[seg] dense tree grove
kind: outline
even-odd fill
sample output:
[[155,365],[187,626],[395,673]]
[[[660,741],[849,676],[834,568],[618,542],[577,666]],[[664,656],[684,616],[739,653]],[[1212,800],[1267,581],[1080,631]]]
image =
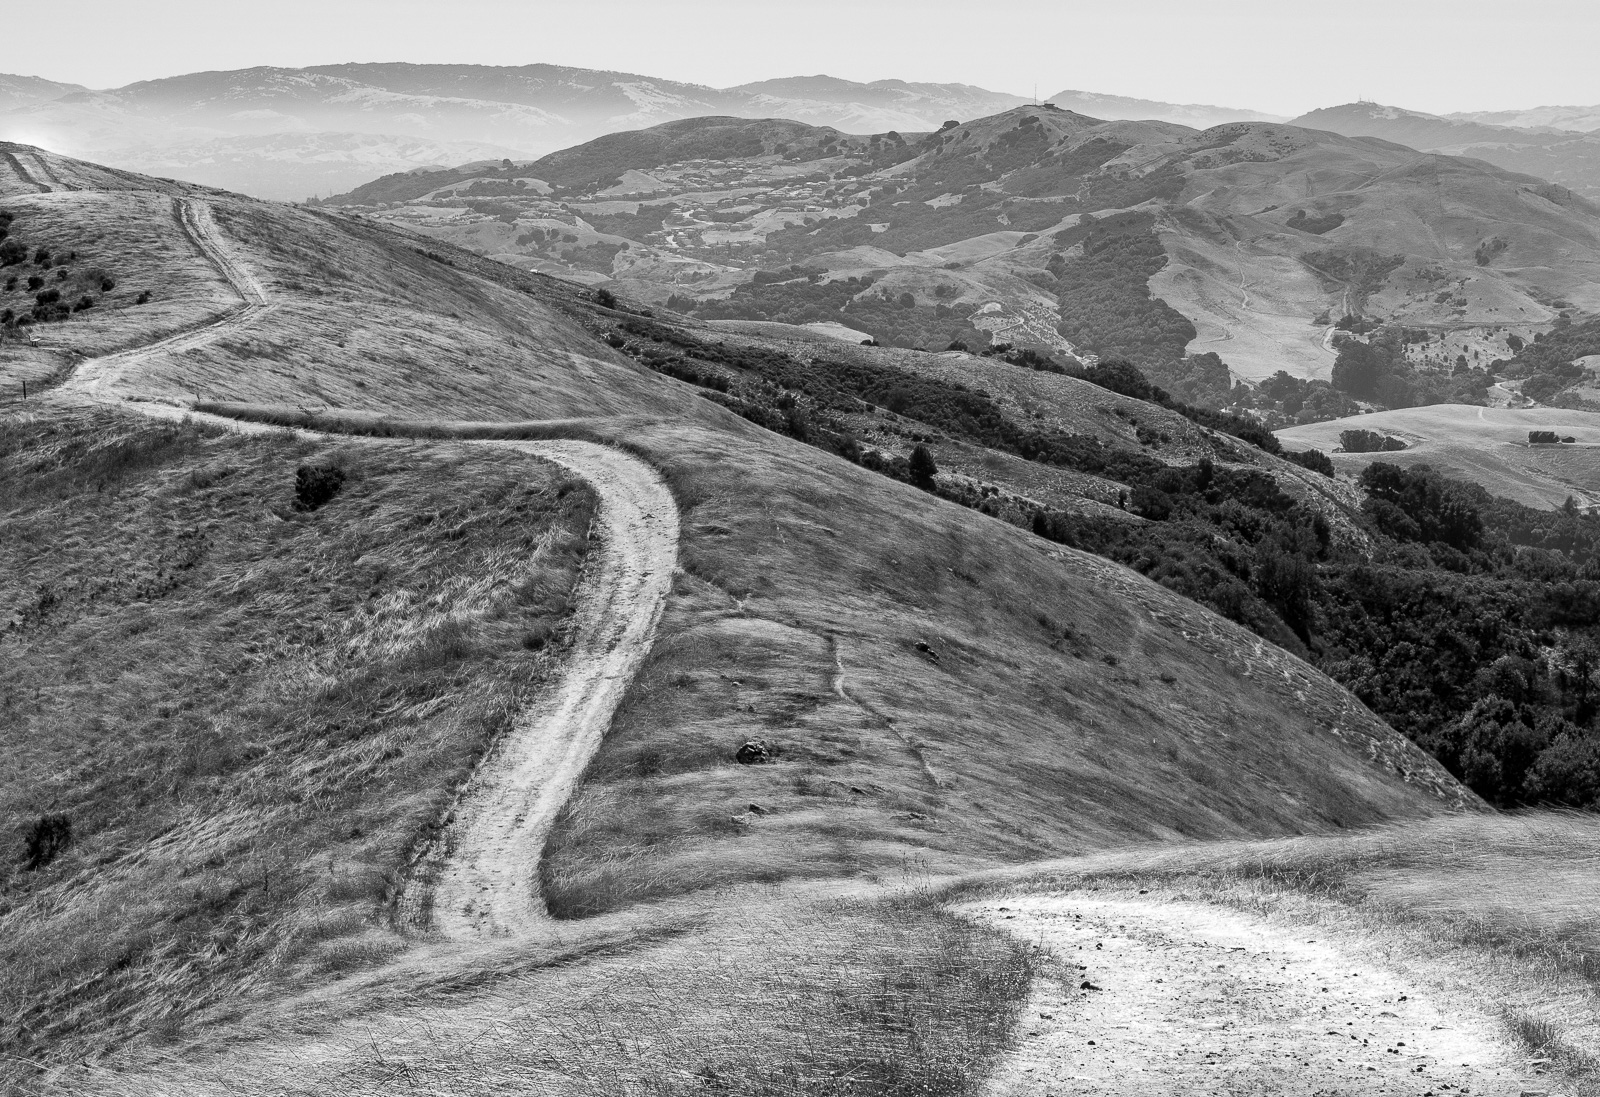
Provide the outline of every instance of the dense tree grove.
[[1458,363],[1452,371],[1418,369],[1407,360],[1405,350],[1408,343],[1423,341],[1430,337],[1426,333],[1400,328],[1380,328],[1368,341],[1346,337],[1340,346],[1331,377],[1333,387],[1349,397],[1393,408],[1401,408],[1442,403],[1486,404],[1490,377],[1486,370]]
[[1088,217],[1077,227],[1057,234],[1056,242],[1068,250],[1054,255],[1049,266],[1061,309],[1060,335],[1080,351],[1129,359],[1138,367],[1163,367],[1183,360],[1188,343],[1197,336],[1192,323],[1162,300],[1149,294],[1148,281],[1167,264],[1166,252],[1152,230],[1153,218],[1148,214],[1123,214],[1096,221]]
[[[1600,809],[1600,515],[1587,515],[1571,504],[1555,511],[1534,510],[1430,470],[1373,463],[1362,475],[1361,543],[1336,535],[1322,512],[1287,495],[1271,472],[1199,462],[1172,466],[1147,453],[1015,421],[984,392],[884,365],[794,359],[782,353],[712,344],[640,317],[623,325],[638,341],[628,348],[652,367],[701,385],[707,396],[750,420],[986,513],[998,513],[991,493],[943,480],[926,445],[903,458],[862,447],[844,421],[868,407],[882,407],[958,439],[1103,477],[1126,486],[1121,503],[1138,521],[1048,510],[1012,497],[1036,535],[1115,559],[1312,661],[1493,803],[1507,806],[1550,803]],[[993,355],[1025,368],[1070,372],[1124,395],[1180,406],[1124,359],[1066,368],[1034,352],[995,348]],[[1331,475],[1327,456],[1314,452],[1284,456]]]

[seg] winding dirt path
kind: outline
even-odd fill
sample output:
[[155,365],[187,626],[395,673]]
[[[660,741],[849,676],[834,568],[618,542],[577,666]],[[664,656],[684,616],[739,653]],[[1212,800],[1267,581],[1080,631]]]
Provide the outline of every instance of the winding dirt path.
[[[669,488],[650,465],[617,449],[583,441],[476,441],[454,444],[508,449],[560,466],[586,482],[599,498],[590,550],[576,596],[573,638],[561,677],[523,713],[462,792],[443,840],[425,852],[399,905],[399,917],[418,926],[431,925],[451,938],[517,934],[548,918],[538,890],[538,867],[548,832],[606,732],[629,683],[650,650],[677,564],[679,515]],[[54,400],[112,405],[157,419],[193,418],[251,434],[278,429],[203,413],[170,403],[139,400],[111,390],[130,367],[150,357],[204,345],[253,323],[274,307],[255,275],[234,256],[204,201],[174,198],[178,223],[238,294],[241,304],[192,328],[151,343],[82,362],[51,396]],[[369,439],[366,444],[393,445],[387,440]]]
[[1044,949],[1055,962],[1054,973],[1037,984],[1022,1018],[1020,1048],[990,1079],[985,1097],[1184,1095],[1344,1097],[1453,1097],[1459,1093],[1497,1097],[1560,1093],[1541,1067],[1505,1042],[1489,1003],[1443,1003],[1401,977],[1323,940],[1319,932],[1208,904],[1104,891],[986,900],[963,909]]
[[[483,766],[465,792],[445,848],[432,893],[431,924],[448,937],[512,934],[547,916],[539,895],[537,866],[549,831],[603,737],[627,687],[649,651],[670,588],[677,556],[678,516],[670,490],[648,466],[622,452],[583,442],[504,443],[562,466],[588,482],[601,500],[579,594],[575,633],[562,680],[519,717],[502,748]],[[402,915],[421,922],[419,901],[402,900]]]
[[177,196],[173,200],[174,218],[198,251],[207,258],[240,297],[240,303],[223,313],[156,341],[82,362],[60,387],[65,392],[97,398],[107,395],[107,387],[117,382],[128,368],[154,356],[177,353],[209,343],[252,324],[273,307],[257,278],[233,257],[216,226],[209,204]]

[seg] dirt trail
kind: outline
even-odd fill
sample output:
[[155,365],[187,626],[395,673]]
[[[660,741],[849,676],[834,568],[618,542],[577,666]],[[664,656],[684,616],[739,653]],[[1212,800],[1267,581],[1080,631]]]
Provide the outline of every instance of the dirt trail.
[[1406,980],[1326,941],[1321,933],[1216,906],[1106,891],[989,900],[968,905],[965,911],[1041,946],[1058,962],[1051,978],[1040,979],[1022,1017],[1020,1049],[988,1082],[986,1097],[1187,1094],[1435,1097],[1558,1094],[1540,1065],[1504,1042],[1487,1001],[1470,1008],[1434,1000]]
[[538,864],[548,832],[606,731],[628,685],[648,653],[670,588],[677,556],[678,515],[666,484],[644,463],[621,452],[582,442],[502,443],[557,463],[587,481],[601,499],[594,537],[579,594],[575,636],[562,680],[518,718],[502,749],[483,766],[464,795],[432,896],[432,925],[449,937],[513,934],[547,915],[538,892]]
[[[418,925],[431,923],[449,937],[514,934],[548,917],[538,894],[538,867],[547,833],[598,746],[627,687],[651,647],[676,566],[679,532],[678,512],[669,488],[651,466],[619,450],[584,441],[478,441],[455,444],[509,449],[560,465],[590,485],[599,499],[590,551],[575,602],[573,642],[561,678],[516,719],[512,730],[462,792],[444,841],[425,855],[400,905],[400,917]],[[256,277],[234,258],[204,202],[178,197],[173,208],[181,226],[239,295],[242,304],[191,329],[145,345],[80,363],[52,398],[114,405],[155,418],[205,420],[246,434],[279,429],[191,411],[185,406],[109,391],[129,367],[149,357],[205,344],[251,323],[274,307]],[[374,438],[366,444],[393,445]]]
[[176,353],[207,344],[252,324],[273,307],[259,281],[234,259],[220,235],[208,204],[187,198],[173,198],[175,219],[197,248],[229,283],[241,299],[241,303],[218,316],[212,317],[190,328],[153,342],[80,363],[61,387],[65,392],[96,397],[107,395],[107,387],[119,380],[128,368],[153,356]]
[[0,150],[0,157],[5,160],[21,183],[34,187],[39,193],[49,193],[52,188],[33,177],[14,152],[7,150]]

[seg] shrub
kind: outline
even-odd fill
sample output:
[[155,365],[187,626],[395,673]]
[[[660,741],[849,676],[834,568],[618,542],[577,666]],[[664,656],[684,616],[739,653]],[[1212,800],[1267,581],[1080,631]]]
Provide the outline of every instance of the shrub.
[[41,245],[37,250],[34,256],[34,263],[39,266],[48,268],[51,264],[52,258],[50,251]]
[[116,288],[116,281],[112,278],[108,276],[100,279],[100,288],[102,292],[109,292]]
[[919,443],[912,449],[909,460],[909,468],[913,483],[924,489],[933,486],[938,469],[934,457],[926,445]]
[[95,306],[95,299],[89,295],[83,295],[80,299],[73,307],[74,312],[84,311]]
[[1404,450],[1407,446],[1403,441],[1373,431],[1362,429],[1351,429],[1340,432],[1340,440],[1343,450],[1348,453],[1387,452]]
[[35,871],[48,865],[68,847],[72,837],[70,819],[65,815],[54,814],[41,816],[25,830],[24,839],[27,871]]
[[26,247],[14,239],[7,239],[0,242],[0,266],[13,266],[25,260],[27,253]]
[[36,300],[39,305],[49,305],[60,301],[61,297],[60,291],[56,289],[49,289],[36,294]]
[[1301,452],[1286,452],[1282,455],[1288,460],[1309,470],[1320,473],[1325,476],[1331,478],[1335,475],[1334,465],[1329,457],[1317,448]]
[[140,293],[137,297],[135,303],[140,305],[149,303],[152,298],[152,293],[148,289]]
[[595,297],[595,302],[602,307],[614,310],[617,306],[617,300],[614,293],[604,288],[596,290]]
[[302,511],[313,511],[328,503],[340,491],[346,478],[343,469],[336,466],[320,465],[301,465],[296,472],[296,496],[295,509]]
[[44,284],[44,280],[41,276],[33,275],[27,279],[27,287],[30,292],[40,289]]

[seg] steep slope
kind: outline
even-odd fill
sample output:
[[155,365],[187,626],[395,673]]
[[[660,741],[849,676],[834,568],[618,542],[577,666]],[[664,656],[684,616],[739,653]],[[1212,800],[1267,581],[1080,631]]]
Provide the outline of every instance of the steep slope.
[[1591,199],[1600,198],[1600,137],[1585,131],[1598,128],[1594,124],[1556,128],[1553,122],[1527,124],[1488,117],[1430,115],[1390,106],[1362,102],[1317,110],[1295,119],[1293,124],[1355,136],[1377,137],[1419,149],[1479,159],[1508,170],[1529,174],[1569,188]]
[[[551,909],[568,917],[725,884],[985,864],[1154,837],[1280,835],[1478,806],[1441,768],[1309,665],[1133,573],[756,426],[601,339],[642,317],[604,307],[578,288],[514,270],[365,223],[116,173],[15,147],[0,167],[13,236],[90,261],[117,258],[119,280],[185,289],[190,325],[217,324],[259,285],[267,306],[204,346],[132,356],[94,381],[8,404],[31,449],[49,449],[88,396],[157,402],[177,416],[197,402],[243,414],[231,401],[278,405],[258,418],[348,422],[372,434],[586,438],[622,446],[661,470],[682,513],[684,540],[660,640],[558,825],[542,867]],[[118,941],[73,954],[87,983],[36,978],[17,1006],[58,1018],[55,1028],[5,1033],[30,1055],[74,1057],[228,1016],[239,1001],[281,994],[286,970],[255,959],[270,943],[273,868],[258,888],[255,860],[196,896],[227,933],[129,936],[124,904],[74,886],[117,841],[130,903],[147,871],[184,873],[147,839],[87,829],[47,873],[12,873],[27,918],[46,908],[74,926],[71,941]],[[277,465],[236,481],[245,451],[183,426],[150,486],[188,527],[223,494],[286,539],[312,524],[338,537],[337,568],[360,567],[375,538],[362,486],[312,519],[273,518],[266,492],[300,442],[269,438]],[[392,833],[380,844],[328,817],[294,860],[315,869],[364,842],[359,883],[317,883],[351,909],[308,933],[367,932],[366,939],[289,973],[310,986],[336,972],[379,968],[412,943],[389,934],[383,895],[405,878],[410,849]],[[409,539],[471,544],[521,530],[514,480],[479,470],[470,445],[418,451],[454,496],[400,501],[386,514]],[[364,738],[366,717],[313,714],[285,753],[195,754],[197,780],[262,763],[322,771],[321,752],[346,742],[373,766],[406,758]],[[37,353],[56,355],[68,377],[80,354],[115,348],[121,319],[129,341],[172,333],[131,307],[41,323],[46,351],[0,342],[0,385]],[[94,441],[23,459],[30,476],[84,466],[49,483],[90,494],[112,523],[134,502],[115,492]],[[170,766],[121,767],[120,739],[102,737],[95,762],[125,776],[95,801],[97,812],[129,811],[169,786]],[[72,751],[94,696],[77,687],[32,696],[30,720]],[[225,631],[232,620],[169,547],[152,546],[149,602],[181,589]],[[197,863],[223,857],[232,802],[187,798],[183,836]],[[70,684],[78,672],[50,630],[5,630],[0,645]],[[217,711],[208,705],[172,710],[175,744],[212,742],[261,710]],[[22,619],[49,613],[66,586],[52,554],[28,556]],[[308,705],[348,701],[373,718],[394,706],[361,690],[403,689],[406,679],[381,674],[360,687],[297,690]],[[425,663],[460,687],[487,664],[480,650],[443,633]],[[173,207],[204,203],[229,256],[217,271]],[[50,809],[15,770],[5,792],[8,829]],[[405,443],[349,440],[340,461],[388,461]],[[138,992],[139,978],[174,980],[210,989],[179,1001]],[[405,805],[411,821],[452,793],[459,767]],[[449,567],[428,580],[477,599],[479,576]],[[558,609],[565,587],[535,584],[518,595]],[[252,597],[252,581],[227,576],[214,598]],[[194,976],[219,956],[237,957],[225,979]],[[423,707],[408,716],[444,734],[444,710]],[[499,636],[514,637],[519,617],[484,612]],[[335,594],[383,579],[364,572],[332,582]],[[55,182],[43,193],[15,165],[37,166]],[[119,423],[136,448],[148,429]],[[125,624],[131,637],[161,604]],[[195,683],[215,672],[199,653]],[[323,439],[304,455],[331,461]],[[104,541],[72,537],[75,554]],[[44,928],[28,941],[67,941]]]

